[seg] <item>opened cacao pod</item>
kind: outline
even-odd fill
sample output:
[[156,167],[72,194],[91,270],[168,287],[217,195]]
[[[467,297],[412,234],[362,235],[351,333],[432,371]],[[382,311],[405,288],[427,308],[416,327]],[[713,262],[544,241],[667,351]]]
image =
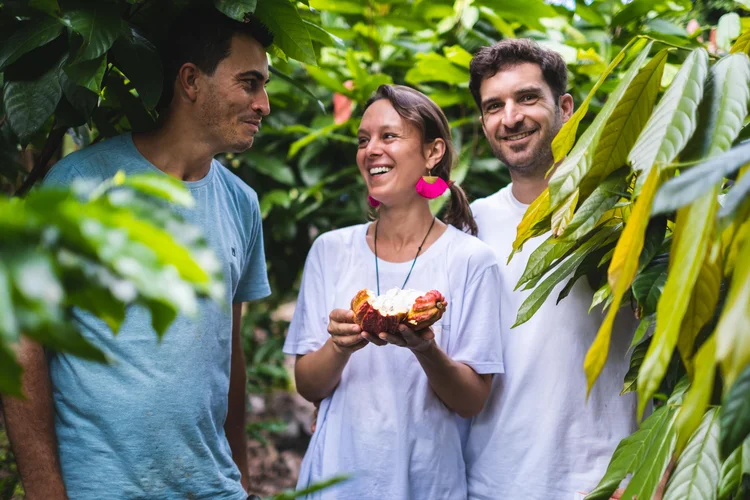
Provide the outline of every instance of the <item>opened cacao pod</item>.
[[355,316],[355,322],[366,332],[376,334],[383,332],[394,334],[398,333],[399,325],[403,323],[411,329],[416,331],[429,327],[441,318],[447,307],[447,302],[442,294],[436,290],[431,290],[425,293],[414,290],[394,288],[382,295],[376,296],[373,291],[365,289],[360,290],[351,301],[351,308]]

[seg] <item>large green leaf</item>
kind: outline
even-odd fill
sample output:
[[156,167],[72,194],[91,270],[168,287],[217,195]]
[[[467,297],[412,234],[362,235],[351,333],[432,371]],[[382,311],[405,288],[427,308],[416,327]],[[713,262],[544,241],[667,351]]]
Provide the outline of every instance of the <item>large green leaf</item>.
[[563,234],[568,224],[573,218],[578,202],[580,194],[580,190],[576,189],[566,199],[551,215],[551,229],[552,233],[556,238]]
[[641,315],[646,316],[653,314],[656,310],[658,301],[661,296],[667,276],[667,263],[657,263],[657,264],[649,266],[637,275],[633,282],[632,286],[633,298],[636,299],[640,307]]
[[548,297],[556,285],[570,275],[589,253],[595,250],[604,243],[614,234],[618,231],[619,227],[612,225],[604,228],[598,232],[577,249],[550,274],[547,278],[542,281],[524,301],[520,307],[513,328],[528,321]]
[[3,94],[4,105],[8,119],[13,130],[24,144],[44,124],[56,108],[62,94],[62,89],[59,82],[59,66],[55,65],[37,80],[23,81],[9,81],[5,83]]
[[708,71],[708,55],[705,49],[700,48],[693,51],[686,59],[669,87],[655,108],[651,117],[638,138],[629,155],[628,160],[636,171],[647,172],[654,164],[665,166],[671,163],[682,150],[694,132],[697,122],[697,110],[701,100]]
[[18,397],[24,397],[21,391],[22,381],[22,367],[17,363],[15,355],[4,343],[0,342],[0,394]]
[[129,28],[126,33],[115,41],[111,51],[114,56],[117,67],[133,82],[139,95],[147,109],[154,109],[159,101],[163,87],[163,70],[161,60],[154,46],[134,28]]
[[719,483],[717,500],[730,500],[731,497],[738,494],[742,473],[742,445],[735,449],[723,463],[721,471],[721,478]]
[[[549,190],[547,187],[528,207],[521,221],[517,227],[517,233],[516,238],[512,244],[512,251],[508,258],[509,263],[516,251],[522,250],[523,244],[529,239],[544,233],[548,231],[549,227],[550,206],[549,201],[550,199]],[[539,229],[540,225],[545,227]]]
[[317,64],[312,42],[307,28],[294,5],[287,0],[277,0],[273,1],[260,1],[256,7],[255,14],[271,31],[274,35],[274,44],[280,47],[287,56],[302,62],[315,65]]
[[106,53],[120,34],[122,24],[118,5],[106,2],[94,2],[78,9],[65,11],[61,19],[64,24],[83,37],[83,43],[77,54],[77,59],[86,60],[98,58]]
[[214,2],[217,9],[229,17],[238,21],[244,21],[246,12],[252,14],[256,8],[257,0],[215,0]]
[[75,83],[80,86],[86,88],[95,93],[99,93],[101,89],[101,85],[107,65],[106,56],[101,57],[64,66],[63,70],[68,77]]
[[664,375],[678,340],[681,325],[708,248],[718,204],[717,197],[718,192],[716,188],[692,204],[679,210],[674,230],[680,233],[674,237],[672,246],[670,271],[660,300],[657,307],[657,320],[654,336],[639,375],[639,414],[643,411],[646,404],[657,390]]
[[645,356],[646,351],[649,345],[645,342],[636,346],[631,357],[629,369],[624,378],[623,388],[620,394],[621,395],[635,391],[637,388],[637,377],[640,366]]
[[424,54],[417,54],[416,59],[416,63],[407,73],[405,77],[406,82],[415,85],[426,82],[442,82],[455,85],[466,84],[469,80],[469,71],[451,62],[448,58],[432,52]]
[[37,19],[27,22],[7,39],[3,40],[0,46],[0,71],[15,61],[24,54],[36,48],[46,44],[58,37],[63,30],[63,26],[55,19],[46,18],[41,20]]
[[488,7],[504,19],[511,20],[516,20],[529,27],[541,30],[545,29],[543,24],[541,24],[540,19],[545,17],[550,18],[555,17],[559,14],[542,0],[528,0],[522,3],[518,2],[511,2],[499,0],[477,0],[476,4]]
[[[662,406],[644,421],[640,429],[620,442],[615,451],[604,475],[597,487],[586,496],[584,500],[608,500],[628,474],[645,471],[647,465],[659,466],[660,465],[653,455],[655,448],[673,439],[671,427],[675,411],[667,406]],[[651,495],[637,497],[642,499],[651,498]],[[647,457],[651,458],[648,462],[644,462]]]
[[529,256],[525,269],[516,286],[516,290],[525,283],[523,290],[533,288],[541,277],[547,272],[552,264],[567,255],[572,248],[578,243],[574,241],[564,242],[558,240],[553,236],[551,236],[537,247]]
[[746,141],[728,151],[714,157],[697,166],[691,168],[680,175],[666,182],[657,194],[652,210],[652,214],[663,214],[671,212],[688,204],[720,182],[724,178],[747,164],[750,157],[750,141]]
[[741,445],[750,433],[750,365],[748,365],[736,380],[727,393],[720,411],[721,423],[721,453],[726,456]]
[[594,153],[607,122],[635,77],[651,49],[652,42],[649,42],[639,54],[616,88],[609,97],[605,105],[575,145],[570,153],[555,171],[549,181],[550,201],[551,208],[555,209],[576,190],[584,175],[591,169]]
[[734,12],[730,12],[721,16],[716,27],[716,44],[718,48],[724,51],[729,51],[732,46],[732,40],[740,36],[742,28],[741,20],[738,14]]
[[668,50],[664,49],[655,55],[639,72],[629,86],[604,126],[594,153],[594,158],[589,171],[585,175],[583,192],[585,193],[599,185],[603,179],[626,163],[630,151],[650,117],[659,92],[661,79],[668,54]]
[[560,240],[576,241],[585,235],[598,224],[603,215],[614,206],[621,197],[627,185],[626,177],[628,173],[626,169],[620,169],[612,174],[595,189],[576,211],[575,214],[562,235],[560,236]]
[[712,500],[716,498],[716,493],[720,478],[721,463],[719,459],[719,448],[718,444],[719,432],[718,414],[716,409],[710,409],[705,415],[699,427],[690,440],[675,469],[667,485],[663,500]]

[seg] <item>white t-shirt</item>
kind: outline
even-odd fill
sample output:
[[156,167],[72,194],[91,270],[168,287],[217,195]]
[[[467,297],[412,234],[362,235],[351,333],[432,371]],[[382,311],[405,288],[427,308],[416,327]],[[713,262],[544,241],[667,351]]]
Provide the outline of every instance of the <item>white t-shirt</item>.
[[501,293],[504,374],[494,378],[491,396],[482,413],[472,420],[465,451],[469,496],[473,500],[525,499],[570,500],[581,498],[598,484],[619,441],[637,429],[635,394],[619,395],[630,363],[626,353],[636,325],[632,312],[624,309],[616,316],[608,362],[586,402],[586,379],[583,369],[584,358],[598,331],[603,315],[599,307],[588,313],[593,294],[584,276],[578,281],[567,298],[556,304],[557,298],[567,279],[559,284],[532,318],[518,327],[511,329],[519,308],[531,291],[513,291],[530,255],[549,235],[543,235],[528,241],[505,267],[518,226],[528,206],[513,198],[510,184],[493,195],[472,203],[472,209],[479,228],[479,237],[493,248],[501,265],[502,288]]
[[[429,386],[426,375],[412,351],[401,347],[368,345],[352,355],[334,392],[321,403],[316,429],[301,466],[298,489],[340,474],[354,474],[353,479],[317,494],[313,498],[336,499],[379,500],[466,499],[466,480],[457,415],[447,408]],[[498,296],[500,284],[499,269],[492,249],[477,239],[450,226],[417,260],[406,287],[422,291],[436,289],[446,297],[448,304],[445,314],[433,327],[438,345],[453,359],[467,364],[480,374],[501,373],[503,369],[499,303],[489,298]],[[286,354],[305,354],[318,350],[328,339],[327,327],[331,310],[350,307],[350,301],[359,289],[376,289],[375,257],[366,241],[367,223],[326,233],[315,241],[307,258],[297,304],[284,347]],[[378,260],[381,294],[393,287],[401,287],[413,262],[394,263]]]

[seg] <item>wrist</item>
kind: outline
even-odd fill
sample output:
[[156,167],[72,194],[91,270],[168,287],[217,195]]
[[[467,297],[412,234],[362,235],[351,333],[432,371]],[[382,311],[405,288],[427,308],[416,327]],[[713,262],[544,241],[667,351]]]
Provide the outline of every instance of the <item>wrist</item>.
[[433,360],[439,353],[439,348],[433,340],[428,344],[420,349],[411,349],[414,354],[419,358],[421,358],[429,360]]
[[332,340],[330,340],[330,344],[332,351],[336,357],[343,361],[348,361],[348,359],[351,355],[351,352],[340,347]]

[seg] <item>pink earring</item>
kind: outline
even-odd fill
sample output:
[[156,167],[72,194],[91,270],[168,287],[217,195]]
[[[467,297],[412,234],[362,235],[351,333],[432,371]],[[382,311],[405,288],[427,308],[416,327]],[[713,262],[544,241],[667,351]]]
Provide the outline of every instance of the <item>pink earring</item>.
[[367,195],[369,196],[367,197],[369,205],[374,208],[379,206],[380,204],[380,202],[371,196]]
[[422,176],[415,186],[416,192],[421,196],[428,199],[433,199],[438,197],[444,193],[449,187],[452,182],[447,182],[439,177],[429,175],[430,171],[428,169],[428,175]]

